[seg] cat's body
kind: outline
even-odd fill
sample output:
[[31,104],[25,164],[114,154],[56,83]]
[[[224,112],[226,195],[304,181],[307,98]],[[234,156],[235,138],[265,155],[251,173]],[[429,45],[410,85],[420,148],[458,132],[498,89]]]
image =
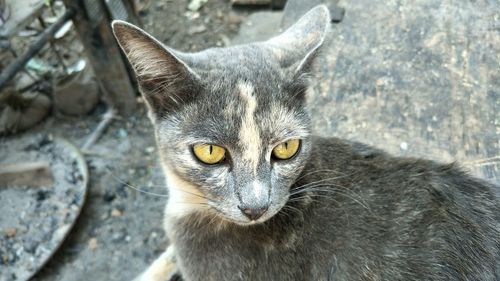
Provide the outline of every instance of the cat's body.
[[185,281],[214,280],[498,280],[500,276],[500,206],[492,185],[468,176],[453,165],[443,165],[427,160],[396,158],[364,145],[335,139],[311,137],[309,116],[305,103],[313,63],[324,40],[329,21],[328,10],[321,6],[314,9],[281,35],[264,42],[226,48],[211,49],[195,54],[186,54],[167,48],[138,28],[122,22],[113,25],[117,39],[137,74],[141,91],[149,107],[169,191],[169,199],[165,213],[165,228],[171,244],[169,250],[146,271],[141,280],[162,280],[171,264],[166,259],[176,260],[179,272]]
[[422,159],[392,157],[378,150],[363,145],[335,139],[314,138],[310,161],[292,190],[305,190],[293,197],[283,211],[264,223],[250,227],[232,225],[219,228],[210,225],[208,221],[191,218],[168,221],[167,226],[176,247],[178,263],[188,280],[500,280],[499,247],[500,214],[492,186],[482,181],[469,177],[454,165],[443,165]]

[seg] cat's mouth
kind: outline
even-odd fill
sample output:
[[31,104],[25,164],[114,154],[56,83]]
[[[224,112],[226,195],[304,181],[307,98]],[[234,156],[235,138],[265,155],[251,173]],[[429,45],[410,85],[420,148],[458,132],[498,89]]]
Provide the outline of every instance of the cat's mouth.
[[267,214],[267,212],[257,219],[248,219],[243,216],[239,216],[227,214],[226,213],[219,210],[217,210],[219,218],[220,218],[228,222],[236,224],[242,226],[250,226],[258,224],[263,223],[268,220],[273,216],[275,215],[275,213],[271,214]]
[[283,207],[286,203],[282,204],[272,206],[272,203],[269,208],[258,217],[251,218],[244,214],[244,212],[237,208],[231,212],[227,212],[216,207],[212,208],[218,213],[217,215],[222,219],[228,222],[236,224],[242,226],[250,226],[259,224],[263,223],[267,221],[276,215]]

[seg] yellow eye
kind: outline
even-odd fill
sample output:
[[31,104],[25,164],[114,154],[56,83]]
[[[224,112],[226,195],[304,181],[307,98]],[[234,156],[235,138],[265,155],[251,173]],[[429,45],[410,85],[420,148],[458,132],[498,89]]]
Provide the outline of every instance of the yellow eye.
[[197,144],[193,146],[193,151],[196,157],[202,162],[206,164],[215,164],[221,162],[225,157],[225,149],[221,147],[216,145],[206,144]]
[[273,149],[273,156],[277,158],[278,159],[284,160],[289,159],[294,156],[297,152],[299,148],[300,144],[300,140],[298,139],[291,139],[287,141],[279,144]]

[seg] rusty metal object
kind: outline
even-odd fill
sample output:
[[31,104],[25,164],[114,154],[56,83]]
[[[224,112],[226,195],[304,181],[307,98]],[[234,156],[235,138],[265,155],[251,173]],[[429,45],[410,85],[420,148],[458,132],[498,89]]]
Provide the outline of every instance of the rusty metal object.
[[[30,47],[27,52],[18,58],[4,69],[0,74],[0,92],[4,86],[5,87],[8,81],[14,77],[16,73],[18,73],[31,58],[36,55],[63,25],[73,16],[74,12],[73,10],[69,9],[53,24],[41,33]],[[0,94],[1,97],[1,91]]]
[[105,2],[101,0],[81,0],[77,1],[69,0],[64,0],[66,7],[77,12],[73,19],[74,25],[84,47],[86,55],[95,74],[99,85],[103,88],[104,98],[110,105],[118,110],[122,114],[129,114],[133,112],[136,106],[136,90],[131,82],[133,78],[124,61],[120,50],[112,33],[110,23],[112,19]]

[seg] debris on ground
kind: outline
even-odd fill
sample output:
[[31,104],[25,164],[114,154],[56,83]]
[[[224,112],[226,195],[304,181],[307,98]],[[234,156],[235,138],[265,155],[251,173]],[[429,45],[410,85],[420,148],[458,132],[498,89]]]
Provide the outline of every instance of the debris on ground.
[[48,115],[52,102],[46,95],[34,92],[28,92],[20,93],[12,89],[7,89],[1,97],[0,95],[0,135],[4,135],[23,131],[32,127],[39,123]]
[[53,85],[53,93],[55,106],[57,110],[67,115],[78,116],[85,115],[95,108],[99,101],[99,88],[96,79],[94,79],[90,66],[84,66],[81,70],[59,77]]
[[87,189],[88,178],[86,165],[81,155],[75,147],[65,140],[46,137],[35,138],[28,136],[13,139],[1,140],[0,145],[0,209],[2,216],[0,223],[0,252],[1,261],[0,280],[28,280],[43,266],[61,245],[76,220],[85,201]]
[[[77,38],[71,21],[66,22],[52,37],[46,34],[48,29],[53,30],[53,23],[58,22],[63,18],[67,19],[68,12],[61,1],[28,0],[30,1],[7,1],[0,8],[0,16],[7,10],[11,12],[8,17],[2,17],[0,37],[2,43],[0,49],[0,69],[5,70],[1,73],[3,81],[0,89],[0,135],[14,134],[30,128],[38,124],[51,113],[52,104],[57,97],[56,107],[61,112],[72,115],[83,115],[91,111],[99,101],[99,89],[86,70],[85,75],[71,74],[80,70],[83,53],[82,45]],[[68,76],[79,76],[74,79],[86,82],[84,86],[86,90],[85,95],[69,103],[67,99],[74,99],[81,92],[73,87],[69,98],[60,92],[54,93],[54,88],[61,88],[60,83],[52,86],[52,81],[58,82],[69,80]],[[43,45],[39,44],[42,37],[49,38],[42,42],[49,41]],[[4,81],[10,75],[16,75],[9,80]],[[35,44],[38,48],[33,52]]]
[[97,248],[98,244],[97,238],[93,237],[94,238],[89,239],[88,244],[89,249],[91,250],[95,250]]
[[208,0],[191,0],[189,4],[188,5],[188,9],[192,11],[196,11],[200,9]]
[[0,163],[0,186],[52,186],[54,183],[52,172],[49,163],[45,161],[29,161],[31,162],[10,163],[4,164]]

